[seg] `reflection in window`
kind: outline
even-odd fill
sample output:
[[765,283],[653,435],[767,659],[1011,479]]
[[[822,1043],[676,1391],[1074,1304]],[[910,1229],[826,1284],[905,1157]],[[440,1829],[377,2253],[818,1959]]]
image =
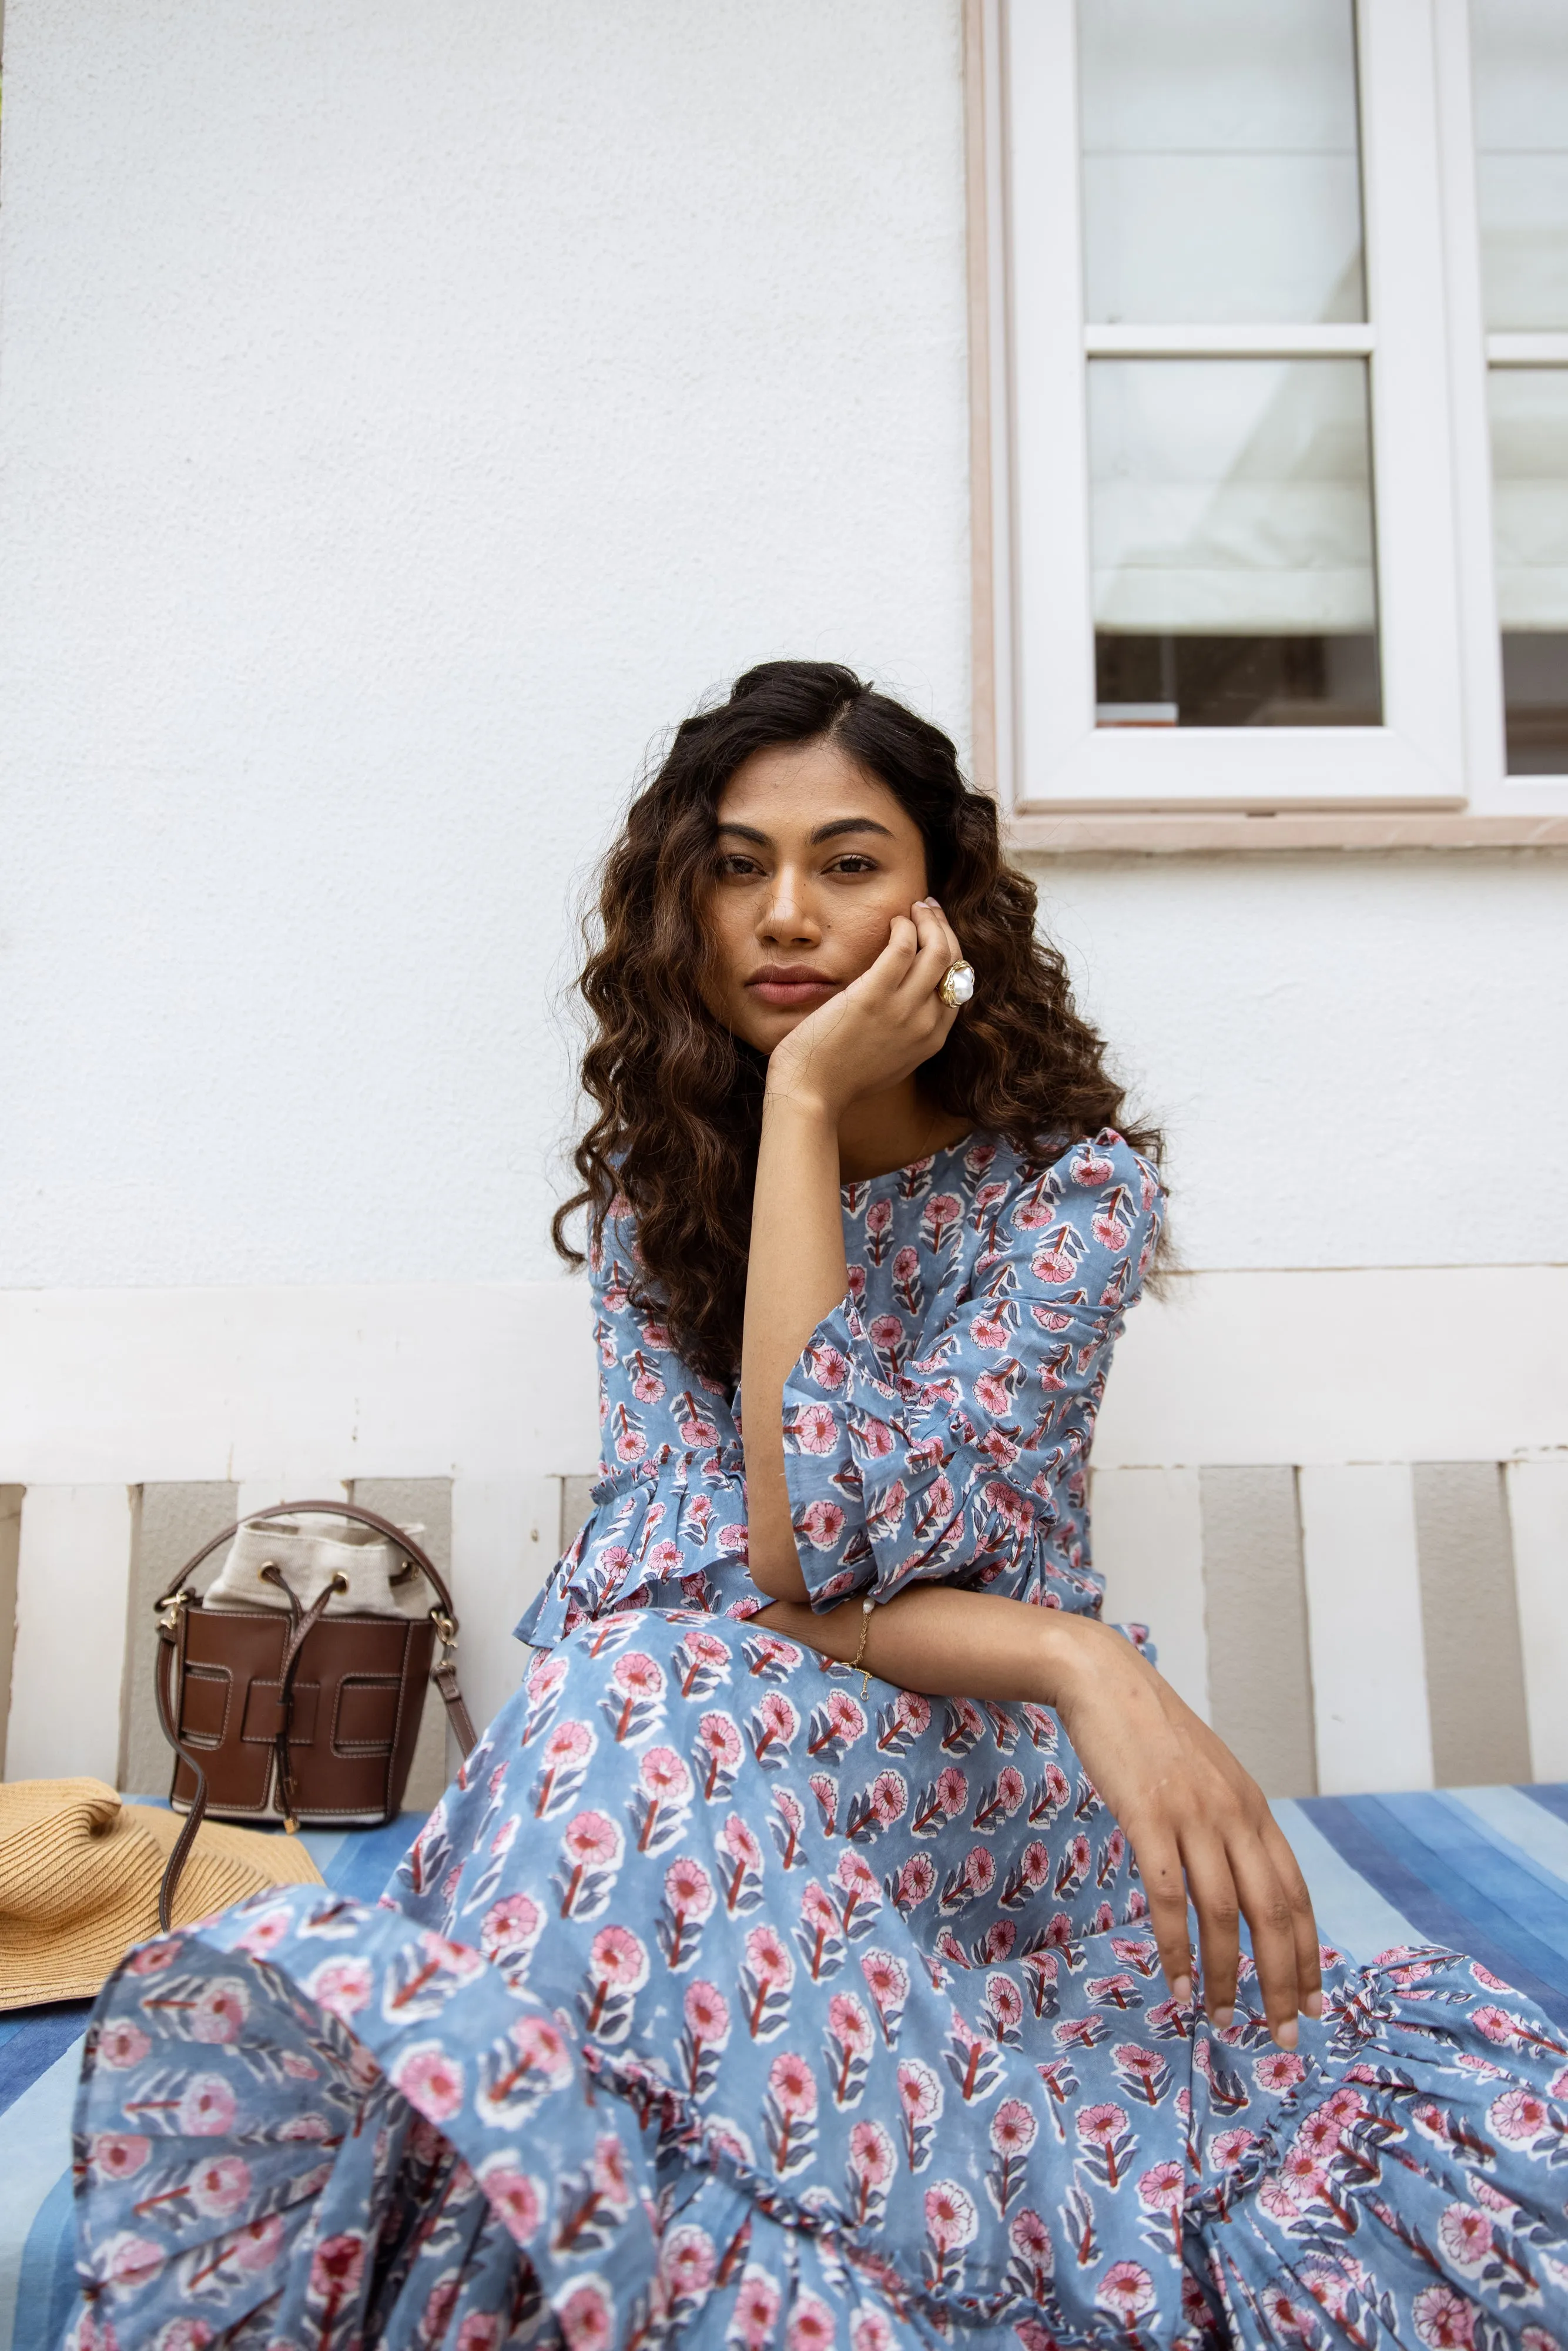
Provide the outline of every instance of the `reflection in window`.
[[1516,774],[1568,773],[1568,368],[1491,370],[1489,381],[1494,483],[1493,506],[1509,770]]
[[1491,331],[1568,330],[1568,10],[1563,0],[1472,0],[1473,87],[1485,319]]
[[1235,726],[1381,723],[1367,386],[1361,360],[1092,360],[1088,370],[1098,723],[1102,725]]
[[1085,317],[1090,322],[1347,322],[1364,319],[1354,7],[1345,0],[1078,0],[1083,154]]

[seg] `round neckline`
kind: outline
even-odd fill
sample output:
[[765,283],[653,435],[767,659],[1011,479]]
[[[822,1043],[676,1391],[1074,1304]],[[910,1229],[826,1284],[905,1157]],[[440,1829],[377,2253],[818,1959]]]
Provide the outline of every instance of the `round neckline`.
[[983,1134],[980,1129],[974,1129],[952,1144],[942,1146],[903,1165],[876,1176],[846,1180],[840,1185],[841,1195],[861,1188],[870,1189],[881,1185],[896,1183],[916,1169],[934,1165],[939,1161],[967,1153],[981,1143],[992,1143],[995,1149],[1003,1148],[999,1141]]

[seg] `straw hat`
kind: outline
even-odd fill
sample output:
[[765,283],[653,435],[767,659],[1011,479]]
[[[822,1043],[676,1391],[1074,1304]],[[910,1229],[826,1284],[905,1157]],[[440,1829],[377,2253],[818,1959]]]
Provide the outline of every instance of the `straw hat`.
[[[157,1933],[158,1888],[166,1861],[184,1822],[172,1812],[125,1802],[99,1780],[84,1778],[0,1783],[0,2011],[37,2003],[93,1997],[128,1949]],[[270,1885],[322,1883],[319,1871],[298,1839],[204,1822],[187,1861],[174,1905],[174,1925],[185,1926]]]

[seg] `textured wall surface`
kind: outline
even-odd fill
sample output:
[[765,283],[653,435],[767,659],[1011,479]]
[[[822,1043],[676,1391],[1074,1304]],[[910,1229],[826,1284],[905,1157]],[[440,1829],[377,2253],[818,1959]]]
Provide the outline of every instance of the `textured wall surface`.
[[29,1106],[0,1143],[0,1284],[532,1279],[549,1270],[550,1160],[570,1103],[551,998],[571,965],[567,907],[653,737],[741,665],[789,651],[846,658],[952,721],[967,706],[967,446],[959,0],[546,5],[546,0],[244,0],[214,11],[193,0],[11,0],[5,23],[0,518],[0,791],[7,813],[0,889],[0,1100]]

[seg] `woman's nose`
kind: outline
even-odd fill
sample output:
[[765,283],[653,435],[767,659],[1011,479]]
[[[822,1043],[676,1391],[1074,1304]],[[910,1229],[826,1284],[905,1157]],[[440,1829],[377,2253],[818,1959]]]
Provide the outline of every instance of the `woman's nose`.
[[782,870],[777,874],[760,925],[762,935],[769,939],[815,943],[820,935],[820,926],[809,904],[809,894],[800,886],[798,878]]

